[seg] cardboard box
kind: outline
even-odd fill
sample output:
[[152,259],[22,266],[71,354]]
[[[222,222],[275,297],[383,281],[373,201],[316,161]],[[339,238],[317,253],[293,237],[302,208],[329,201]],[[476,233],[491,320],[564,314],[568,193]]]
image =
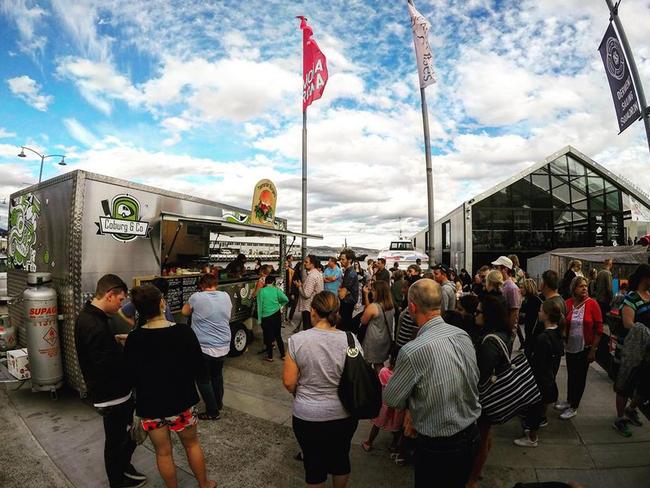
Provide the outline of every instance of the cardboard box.
[[7,366],[9,373],[18,379],[29,379],[31,376],[29,366],[28,353],[26,348],[6,352],[7,353]]

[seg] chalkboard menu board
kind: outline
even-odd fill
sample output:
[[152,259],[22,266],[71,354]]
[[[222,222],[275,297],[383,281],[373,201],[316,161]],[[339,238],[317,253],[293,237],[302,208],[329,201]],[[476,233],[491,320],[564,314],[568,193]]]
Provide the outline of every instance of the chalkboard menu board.
[[[196,275],[186,276],[162,277],[168,281],[169,289],[167,295],[167,301],[172,312],[180,311],[184,303],[187,303],[188,299],[193,293],[198,291],[198,282],[200,275]],[[139,278],[135,278],[136,286],[147,284],[149,284],[158,277],[152,276],[153,277]]]

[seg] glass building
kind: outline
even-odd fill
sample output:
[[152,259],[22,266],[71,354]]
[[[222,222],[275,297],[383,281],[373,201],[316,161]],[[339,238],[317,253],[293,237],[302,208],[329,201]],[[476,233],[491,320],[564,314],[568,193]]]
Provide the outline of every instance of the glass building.
[[[435,260],[459,268],[475,269],[494,260],[500,255],[517,254],[524,268],[527,258],[558,248],[626,245],[648,232],[650,217],[650,197],[575,149],[568,146],[550,157],[470,200],[436,222],[436,230],[434,234]],[[415,248],[425,249],[430,234],[425,229],[413,237]]]

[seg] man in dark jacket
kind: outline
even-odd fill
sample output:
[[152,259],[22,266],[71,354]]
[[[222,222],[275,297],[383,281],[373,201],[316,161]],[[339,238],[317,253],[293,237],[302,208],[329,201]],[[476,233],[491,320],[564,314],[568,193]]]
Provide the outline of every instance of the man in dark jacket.
[[131,458],[136,446],[129,436],[128,429],[132,422],[134,406],[131,390],[131,383],[122,346],[118,342],[122,337],[114,335],[109,327],[108,314],[114,314],[118,312],[127,293],[127,286],[117,275],[107,274],[98,281],[94,298],[86,303],[78,317],[75,326],[75,340],[78,359],[93,404],[103,417],[105,437],[104,454],[105,467],[111,488],[134,487],[144,486],[146,478],[131,465]]
[[359,281],[358,276],[354,269],[353,265],[355,258],[355,252],[349,249],[345,249],[340,252],[339,260],[344,271],[341,286],[338,291],[340,302],[340,310],[341,320],[340,329],[345,331],[358,332],[360,315],[353,318],[354,308],[358,300],[359,290]]

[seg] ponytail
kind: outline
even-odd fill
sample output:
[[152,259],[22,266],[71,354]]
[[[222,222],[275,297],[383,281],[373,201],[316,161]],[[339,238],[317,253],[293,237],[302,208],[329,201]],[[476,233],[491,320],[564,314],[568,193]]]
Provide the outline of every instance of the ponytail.
[[560,305],[554,301],[547,300],[542,303],[542,309],[545,314],[548,318],[551,323],[556,323],[561,336],[565,336],[566,323],[566,319],[562,312]]
[[334,293],[327,291],[322,291],[315,295],[312,300],[311,307],[321,319],[325,319],[331,326],[336,327],[338,324],[340,319],[339,315],[340,303],[338,298]]

